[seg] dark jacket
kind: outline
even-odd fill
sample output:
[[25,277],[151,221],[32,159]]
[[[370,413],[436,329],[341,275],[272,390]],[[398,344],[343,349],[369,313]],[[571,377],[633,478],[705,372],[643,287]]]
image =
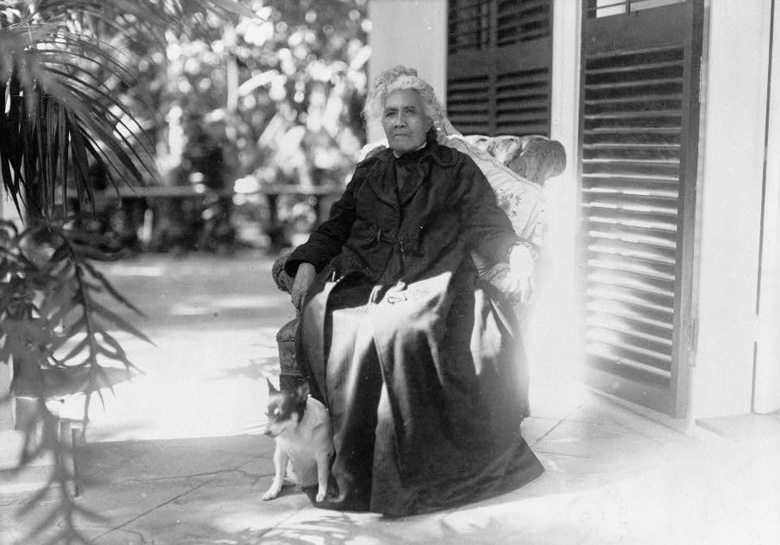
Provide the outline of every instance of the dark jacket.
[[[516,487],[539,475],[544,470],[517,431],[527,407],[527,390],[519,378],[526,366],[513,311],[491,296],[489,283],[480,281],[468,250],[475,247],[488,261],[505,261],[509,248],[518,240],[483,174],[469,157],[430,140],[425,148],[396,159],[388,149],[360,163],[342,198],[334,204],[328,219],[288,259],[285,270],[292,275],[302,261],[314,264],[319,273],[307,292],[302,310],[297,345],[297,359],[336,421],[372,409],[359,403],[365,395],[343,381],[361,369],[381,367],[382,391],[376,410],[375,449],[370,459],[357,461],[358,453],[343,453],[355,465],[372,467],[371,504],[363,508],[395,516],[426,512],[487,496]],[[365,433],[349,431],[334,423],[335,445]],[[407,176],[399,191],[395,175],[395,162],[408,163]],[[342,343],[364,338],[370,333],[372,342],[346,347]]]
[[[358,271],[373,281],[391,284],[398,280],[409,282],[432,276],[444,271],[456,271],[462,266],[470,248],[478,248],[481,255],[493,262],[505,261],[510,247],[518,240],[506,215],[498,206],[489,183],[471,158],[451,148],[440,145],[430,137],[427,146],[421,150],[396,159],[391,150],[387,149],[361,162],[358,166],[342,197],[332,206],[329,219],[318,227],[307,242],[295,250],[288,259],[284,270],[293,276],[301,262],[312,263],[319,273],[327,266],[339,276]],[[398,189],[394,174],[396,161],[408,163],[409,174],[402,188]]]

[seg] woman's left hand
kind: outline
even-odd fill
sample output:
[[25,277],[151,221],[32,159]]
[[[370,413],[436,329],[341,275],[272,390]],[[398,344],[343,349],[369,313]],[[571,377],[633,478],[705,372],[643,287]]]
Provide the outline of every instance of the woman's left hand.
[[533,250],[524,244],[517,244],[511,250],[509,257],[509,261],[510,269],[508,273],[509,286],[508,287],[510,292],[515,299],[522,303],[527,303],[532,287],[532,278],[535,262],[535,256]]
[[295,308],[300,311],[307,291],[312,284],[316,274],[315,266],[305,262],[299,265],[294,281],[293,286],[291,291],[291,295]]

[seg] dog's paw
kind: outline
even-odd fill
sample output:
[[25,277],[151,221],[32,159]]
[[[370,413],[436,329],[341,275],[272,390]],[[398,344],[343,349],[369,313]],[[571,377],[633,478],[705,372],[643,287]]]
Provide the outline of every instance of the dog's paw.
[[263,501],[271,500],[277,498],[281,490],[281,487],[271,486],[262,496]]
[[319,490],[316,496],[316,502],[319,503],[325,500],[326,496],[326,491],[320,490]]

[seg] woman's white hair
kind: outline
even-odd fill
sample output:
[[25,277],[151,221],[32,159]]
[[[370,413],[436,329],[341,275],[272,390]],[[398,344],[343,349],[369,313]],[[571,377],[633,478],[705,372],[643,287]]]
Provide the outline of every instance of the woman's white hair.
[[400,65],[384,71],[375,78],[373,87],[367,97],[363,112],[366,119],[381,119],[385,103],[389,95],[397,91],[410,89],[416,91],[422,99],[425,111],[436,127],[440,127],[446,120],[445,110],[435,95],[433,87],[417,75],[416,69]]

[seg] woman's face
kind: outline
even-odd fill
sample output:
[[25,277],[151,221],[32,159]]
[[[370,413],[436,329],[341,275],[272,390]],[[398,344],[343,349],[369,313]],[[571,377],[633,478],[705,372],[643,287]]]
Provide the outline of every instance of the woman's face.
[[408,89],[394,92],[387,97],[383,112],[382,123],[390,147],[399,155],[419,148],[426,142],[426,134],[433,123],[425,112],[421,97],[416,91]]

